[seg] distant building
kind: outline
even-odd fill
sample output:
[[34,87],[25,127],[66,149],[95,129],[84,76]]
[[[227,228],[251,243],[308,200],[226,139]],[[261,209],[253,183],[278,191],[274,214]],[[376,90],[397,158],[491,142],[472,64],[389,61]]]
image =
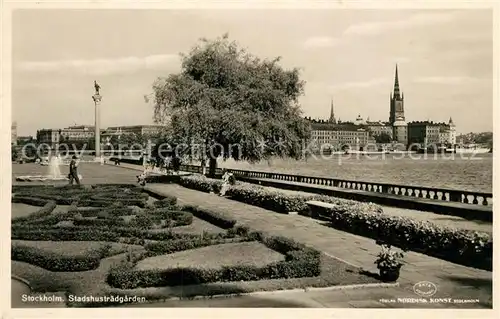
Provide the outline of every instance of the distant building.
[[[355,143],[359,138],[360,145],[366,140],[369,143],[374,143],[376,137],[386,133],[390,140],[406,147],[413,143],[426,144],[456,145],[456,128],[451,118],[448,123],[437,123],[426,121],[416,121],[407,123],[405,118],[404,95],[401,91],[400,86],[398,72],[398,66],[396,65],[393,90],[390,94],[390,113],[388,122],[364,120],[360,113],[353,122],[342,122],[334,117],[333,100],[331,104],[330,117],[328,121],[318,120],[311,120],[313,138],[317,139],[319,143],[330,143],[332,144],[344,142],[347,144]],[[345,139],[340,137],[345,135]]]
[[400,92],[398,73],[398,68],[396,64],[395,76],[394,89],[390,96],[390,110],[389,121],[390,125],[394,125],[395,121],[405,121],[404,110],[404,94]]
[[160,132],[163,127],[162,125],[135,125],[131,126],[124,126],[108,127],[106,130],[105,134],[114,135],[128,134],[133,133],[139,135],[152,135],[157,133]]
[[392,126],[390,126],[388,122],[384,122],[380,121],[376,122],[368,121],[367,119],[366,124],[365,124],[369,131],[371,132],[372,136],[378,136],[383,134],[387,134],[392,140],[393,137],[393,130]]
[[17,122],[13,121],[11,125],[11,145],[17,145]]
[[346,147],[353,149],[365,147],[367,144],[372,142],[369,132],[366,128],[352,123],[333,123],[329,121],[324,121],[312,120],[308,118],[311,124],[311,135],[315,148],[341,150]]
[[[50,147],[54,147],[58,144],[66,143],[85,142],[94,138],[95,134],[95,126],[80,125],[76,125],[61,129],[42,129],[37,131],[37,135],[36,139],[39,144],[46,144],[50,146]],[[101,130],[102,133],[105,130]]]
[[442,123],[435,123],[431,121],[416,121],[408,123],[408,142],[411,144],[425,144],[429,145],[434,144],[441,144],[441,133],[444,132],[446,124]]

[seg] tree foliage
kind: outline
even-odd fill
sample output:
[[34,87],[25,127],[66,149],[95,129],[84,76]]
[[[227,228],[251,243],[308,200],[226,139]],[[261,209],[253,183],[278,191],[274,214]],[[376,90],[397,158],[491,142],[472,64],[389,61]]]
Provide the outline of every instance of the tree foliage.
[[374,138],[376,142],[382,144],[389,143],[392,141],[392,137],[387,133],[385,132],[381,132],[381,133],[374,136]]
[[[303,141],[310,138],[310,126],[303,118],[298,102],[299,97],[303,94],[304,82],[299,79],[299,69],[286,70],[279,65],[280,59],[261,59],[251,54],[225,35],[214,40],[203,39],[187,54],[182,56],[182,65],[180,73],[157,79],[153,86],[154,94],[154,118],[157,123],[169,123],[168,130],[164,137],[167,141],[177,144],[189,145],[191,156],[196,154],[213,160],[218,157],[240,160],[256,161],[274,156],[301,158]],[[193,144],[200,146],[201,152],[193,153]]]

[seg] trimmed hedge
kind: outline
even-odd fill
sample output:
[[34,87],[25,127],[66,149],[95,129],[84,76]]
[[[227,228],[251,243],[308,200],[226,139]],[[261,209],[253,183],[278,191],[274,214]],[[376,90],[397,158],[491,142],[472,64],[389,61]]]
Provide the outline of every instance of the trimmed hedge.
[[[236,185],[231,185],[225,194],[234,200],[260,207],[280,213],[297,212],[302,215],[310,215],[310,209],[305,202],[313,200],[334,204],[339,212],[347,211],[364,212],[372,212],[383,213],[382,207],[376,204],[360,202],[323,195],[292,195],[278,191],[272,191],[267,188],[251,184],[238,182]],[[219,180],[211,179],[198,175],[181,177],[180,184],[185,187],[207,192],[213,189],[219,189],[223,183]]]
[[78,201],[78,206],[81,207],[107,207],[114,206],[114,204],[118,200],[124,204],[122,205],[129,206],[138,206],[142,208],[146,207],[146,200],[128,199],[129,200],[121,199],[97,200],[88,199],[86,199],[88,200],[82,200]]
[[[179,268],[160,270],[140,270],[132,269],[139,260],[133,260],[122,264],[112,269],[107,277],[107,281],[111,286],[123,289],[132,289],[142,287],[152,287],[173,286],[197,284],[216,282],[246,281],[268,279],[273,279],[307,277],[314,277],[320,275],[320,265],[321,259],[320,252],[310,249],[302,248],[303,253],[295,248],[303,246],[292,241],[276,237],[272,237],[264,240],[264,244],[269,244],[273,247],[277,247],[286,253],[286,260],[270,264],[264,267],[248,266],[244,265],[238,266],[224,267],[217,269]],[[154,249],[159,249],[160,245],[156,245]],[[161,246],[162,249],[167,246]]]
[[145,245],[146,250],[153,253],[153,255],[170,254],[175,252],[198,248],[220,244],[247,241],[247,240],[241,237],[227,238],[219,238],[213,239],[200,236],[198,238],[189,240],[182,239],[176,240],[160,241],[152,243],[149,243]]
[[61,272],[72,272],[93,270],[98,268],[102,258],[106,257],[111,248],[111,245],[106,245],[97,251],[92,252],[86,256],[71,256],[61,255],[39,249],[35,247],[20,245],[12,245],[11,258],[13,260],[24,262],[41,267],[50,271]]
[[73,221],[74,226],[91,226],[112,227],[121,226],[125,225],[125,221],[119,218],[115,219],[99,219],[101,218],[94,219],[82,218],[78,218],[73,220]]
[[229,218],[217,212],[207,209],[196,206],[191,205],[187,205],[182,207],[183,210],[190,212],[196,217],[204,220],[212,224],[224,229],[229,229],[235,226],[237,221]]
[[150,216],[143,214],[137,214],[135,218],[131,220],[128,226],[131,227],[145,230],[151,228],[155,223],[155,221]]
[[53,200],[60,205],[70,205],[74,202],[77,202],[79,206],[101,207],[114,206],[118,204],[122,206],[128,206],[136,205],[144,208],[149,196],[139,188],[135,186],[127,184],[114,184],[112,185],[93,185],[89,188],[70,186],[47,186],[15,187],[15,195],[12,200],[13,203],[19,202],[39,206],[43,205],[44,200]]
[[175,207],[177,204],[177,198],[173,196],[167,195],[162,195],[166,197],[165,198],[155,201],[153,205],[157,208],[168,208]]
[[102,217],[106,216],[110,217],[117,217],[121,216],[134,215],[133,209],[128,207],[119,207],[109,206],[111,207],[101,208],[79,209],[73,209],[69,211],[69,213],[82,215],[80,216],[85,217]]
[[464,265],[492,271],[493,239],[492,234],[444,227],[429,222],[413,220],[409,218],[372,213],[349,211],[340,213],[336,211],[318,207],[317,210],[330,215],[330,223],[332,227],[375,239],[381,243],[386,243],[407,250],[412,250]]
[[27,229],[26,227],[20,228],[13,227],[11,235],[11,239],[39,241],[111,241],[118,242],[119,236],[113,231],[95,230],[91,228],[81,229],[75,229],[74,227],[60,228],[32,229]]
[[55,225],[60,222],[62,221],[69,220],[73,219],[73,214],[69,213],[62,213],[60,214],[54,215],[50,215],[42,218],[29,220],[22,221],[22,223],[18,221],[14,224],[21,224],[27,226],[31,225],[42,226],[46,226]]
[[44,218],[50,215],[57,205],[54,201],[45,201],[45,203],[43,207],[42,207],[37,211],[27,216],[19,217],[13,219],[12,222],[13,224],[23,222],[40,219]]
[[14,195],[11,201],[13,203],[20,203],[35,206],[43,206],[49,201],[47,200],[38,198],[25,195],[21,195],[15,194],[17,195]]
[[185,211],[177,211],[165,209],[154,209],[147,212],[155,221],[163,220],[167,221],[165,227],[176,227],[180,226],[191,225],[193,221],[193,214],[189,212]]

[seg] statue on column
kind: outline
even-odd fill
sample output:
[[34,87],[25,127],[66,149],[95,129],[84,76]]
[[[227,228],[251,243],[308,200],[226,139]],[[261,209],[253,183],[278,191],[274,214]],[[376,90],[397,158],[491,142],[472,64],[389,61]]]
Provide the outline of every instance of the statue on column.
[[94,86],[96,94],[97,95],[101,94],[100,93],[99,90],[100,92],[100,87],[98,83],[95,81],[94,82]]

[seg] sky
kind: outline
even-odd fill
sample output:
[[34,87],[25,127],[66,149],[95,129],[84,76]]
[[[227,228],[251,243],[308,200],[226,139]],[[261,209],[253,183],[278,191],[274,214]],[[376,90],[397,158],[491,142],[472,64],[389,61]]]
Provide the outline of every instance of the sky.
[[201,37],[216,38],[227,32],[230,38],[254,54],[264,58],[282,57],[281,64],[284,68],[300,67],[302,79],[306,81],[305,93],[300,102],[305,116],[327,119],[330,113],[330,104],[333,99],[336,117],[346,121],[355,119],[359,114],[365,119],[387,121],[389,116],[389,99],[394,83],[395,64],[398,65],[400,86],[405,98],[405,115],[407,121],[422,120],[447,121],[452,117],[459,133],[492,131],[493,103],[493,70],[492,12],[486,9],[444,10],[404,10],[358,9],[306,10],[302,9],[150,10],[78,10],[74,9],[34,10],[23,9],[13,12],[13,49],[12,115],[18,126],[18,135],[35,135],[38,128],[61,128],[76,124],[94,125],[94,106],[91,97],[94,92],[93,81],[97,80],[101,87],[101,126],[153,124],[153,105],[144,101],[144,95],[151,93],[154,79],[180,71],[179,53],[189,51]]

